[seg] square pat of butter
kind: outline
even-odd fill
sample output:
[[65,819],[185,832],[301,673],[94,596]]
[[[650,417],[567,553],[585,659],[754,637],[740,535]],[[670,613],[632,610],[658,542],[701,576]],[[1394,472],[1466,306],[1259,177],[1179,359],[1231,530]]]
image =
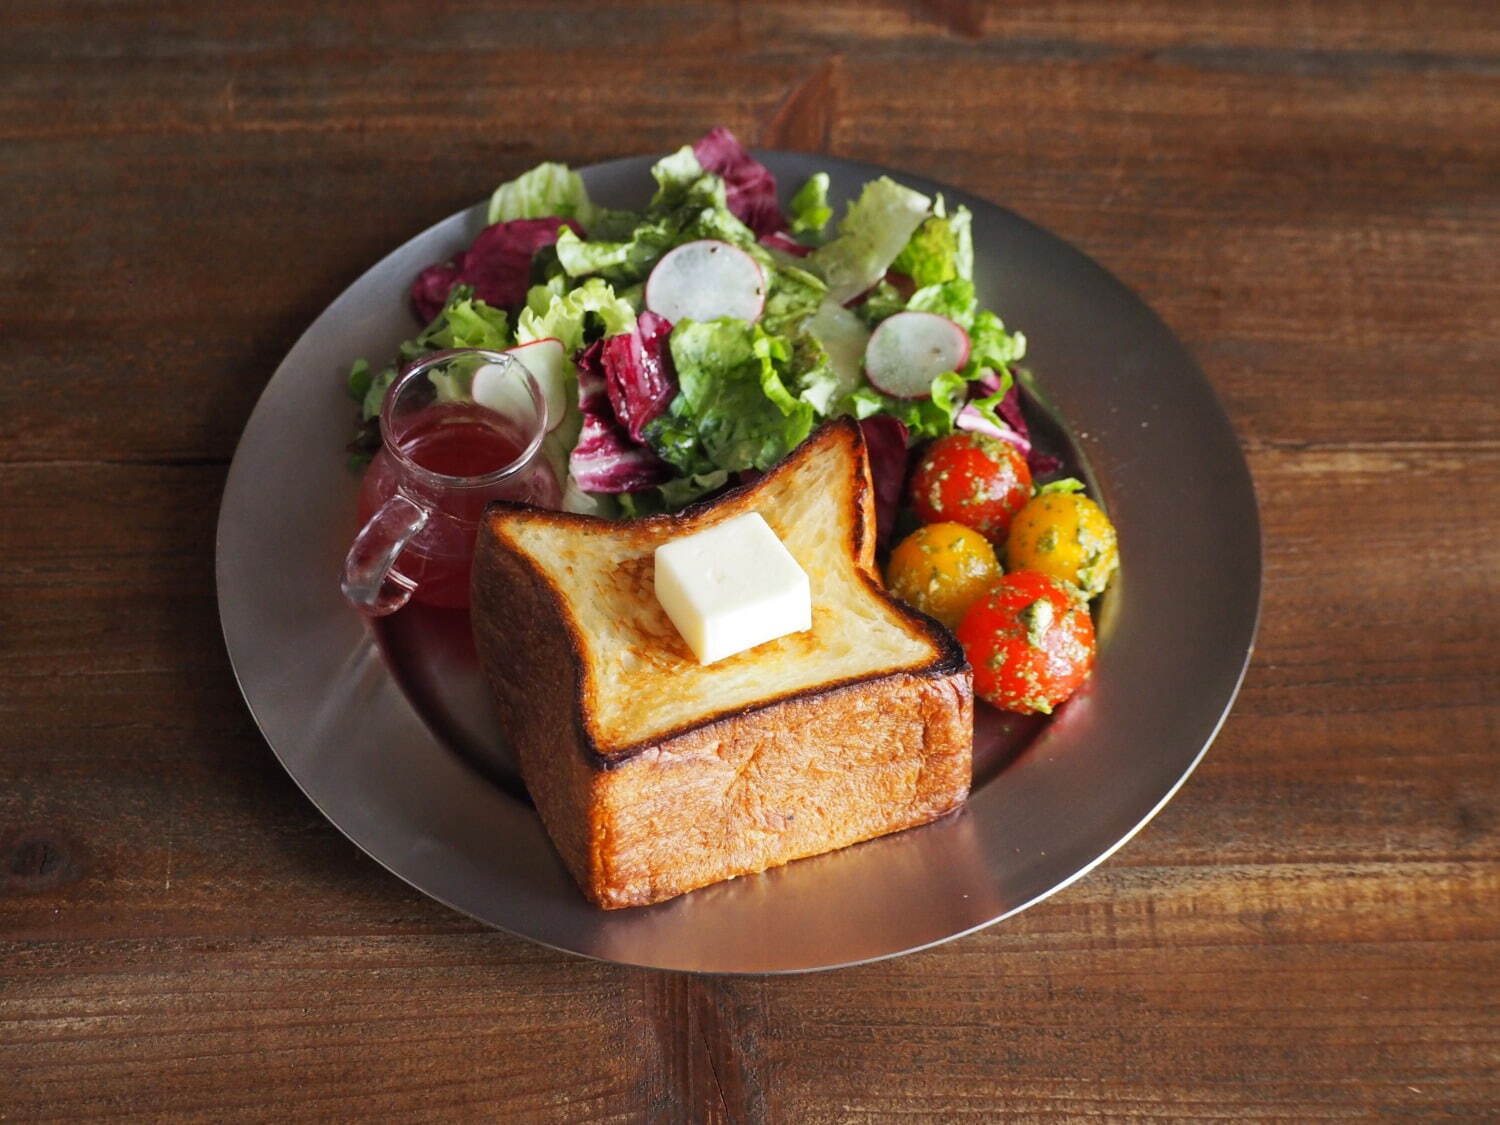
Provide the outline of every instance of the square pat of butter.
[[729,519],[705,530],[664,543],[655,549],[655,594],[669,618],[702,664],[709,664],[771,640],[811,628],[810,582],[803,570],[760,514],[752,512]]

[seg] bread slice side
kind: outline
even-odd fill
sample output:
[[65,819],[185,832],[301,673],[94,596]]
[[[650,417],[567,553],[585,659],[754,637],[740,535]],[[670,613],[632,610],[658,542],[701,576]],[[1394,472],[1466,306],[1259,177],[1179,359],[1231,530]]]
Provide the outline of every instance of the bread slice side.
[[606,909],[652,904],[716,882],[750,874],[930,822],[960,806],[968,794],[972,765],[972,693],[967,671],[932,677],[901,672],[790,700],[691,730],[637,755],[618,769],[595,772],[589,786],[588,819],[597,827],[585,868],[573,872],[588,898]]
[[[507,652],[503,641],[487,646],[482,634],[499,620],[542,614],[565,638],[554,654],[566,660],[570,684],[556,687],[576,694],[572,722],[587,753],[607,767],[684,732],[789,700],[899,672],[940,677],[967,668],[961,651],[947,630],[886,595],[875,573],[872,490],[859,427],[845,418],[822,427],[783,463],[749,487],[683,513],[620,523],[497,503],[486,514],[476,555],[474,596],[476,639],[507,667],[503,675],[529,679],[526,654]],[[652,582],[655,546],[749,511],[759,511],[810,576],[814,609],[814,627],[708,666],[699,665],[655,599]]]

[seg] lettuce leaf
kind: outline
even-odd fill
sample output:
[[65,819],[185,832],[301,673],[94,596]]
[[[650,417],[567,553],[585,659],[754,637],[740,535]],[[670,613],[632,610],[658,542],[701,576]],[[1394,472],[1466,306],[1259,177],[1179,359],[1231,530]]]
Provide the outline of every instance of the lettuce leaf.
[[804,331],[794,338],[792,371],[789,378],[790,389],[797,398],[811,406],[820,419],[834,413],[848,392],[822,341],[810,331]]
[[575,288],[565,291],[560,278],[544,286],[534,286],[528,293],[526,306],[519,315],[516,328],[516,342],[523,343],[550,337],[558,339],[570,355],[578,350],[585,341],[587,315],[593,312],[602,320],[604,337],[633,331],[636,321],[635,311],[628,302],[619,297],[608,283],[598,278],[591,278]]
[[598,275],[616,285],[627,285],[643,282],[657,260],[671,247],[690,238],[683,236],[681,223],[668,216],[639,221],[620,241],[585,240],[564,235],[560,238],[556,250],[562,270],[570,277]]
[[820,235],[833,214],[827,200],[830,181],[827,173],[819,172],[813,174],[792,197],[790,204],[792,215],[792,230],[799,234],[812,233]]
[[705,172],[692,147],[685,145],[657,162],[651,169],[651,174],[658,186],[649,206],[652,212],[675,209],[685,201],[688,191],[701,180]]
[[488,212],[488,222],[492,224],[509,220],[553,217],[575,219],[587,228],[593,224],[597,212],[578,173],[559,163],[547,162],[538,165],[515,179],[500,185],[492,195]]
[[788,334],[814,314],[823,302],[827,292],[826,286],[818,277],[796,266],[777,263],[768,266],[762,263],[770,277],[765,307],[760,318],[761,325],[771,334]]
[[768,335],[761,327],[728,317],[706,322],[683,321],[674,327],[669,345],[680,389],[667,411],[646,427],[646,438],[654,450],[684,476],[705,475],[718,470],[769,469],[809,435],[816,417],[812,406],[794,396],[783,379],[792,351],[785,338]]
[[1006,330],[1000,317],[988,310],[978,310],[967,328],[970,337],[971,349],[966,371],[972,371],[975,378],[982,369],[1003,370],[1022,359],[1026,352],[1026,337],[1020,332],[1011,333]]
[[460,289],[455,292],[439,315],[418,338],[424,352],[455,348],[479,348],[501,351],[513,345],[506,310],[492,306]]
[[954,321],[968,331],[973,327],[977,308],[977,302],[973,283],[959,278],[917,289],[906,303],[907,309],[938,314]]
[[946,219],[933,216],[925,219],[892,264],[892,269],[910,276],[919,287],[933,286],[959,278],[956,266],[957,248],[955,235]]
[[943,436],[952,432],[952,424],[946,410],[932,399],[910,400],[898,399],[885,395],[868,384],[858,388],[847,397],[846,408],[856,419],[863,420],[878,414],[888,414],[902,422],[907,428],[910,439],[914,442]]
[[702,169],[691,149],[686,148],[661,161],[652,169],[659,188],[646,215],[635,216],[633,225],[620,231],[614,240],[588,239],[561,232],[555,252],[562,271],[570,277],[598,276],[616,285],[625,286],[643,281],[659,258],[671,247],[699,239],[717,239],[742,247],[769,269],[775,264],[767,251],[757,243],[755,233],[731,211],[723,178]]
[[973,281],[974,259],[972,232],[972,214],[966,207],[960,206],[947,220],[955,239],[954,267],[959,278]]
[[842,303],[861,294],[879,281],[930,212],[931,199],[884,176],[866,184],[857,200],[852,203],[838,225],[838,236],[816,250],[806,259],[809,266],[826,281],[831,298]]
[[[471,288],[460,285],[452,289],[445,304],[420,334],[401,343],[398,348],[399,365],[403,367],[416,359],[436,351],[454,348],[480,348],[502,352],[513,344],[506,311],[476,299]],[[396,377],[399,369],[395,363],[375,373],[367,361],[359,358],[352,366],[347,380],[350,395],[361,403],[361,417],[365,422],[378,416],[387,390]]]
[[1035,491],[1036,495],[1062,494],[1081,493],[1085,491],[1085,484],[1075,477],[1064,477],[1039,485]]
[[883,320],[907,307],[907,299],[896,287],[886,280],[881,280],[868,293],[862,301],[851,310],[868,327],[872,329]]
[[698,499],[725,486],[728,482],[730,474],[728,470],[720,469],[715,471],[679,478],[662,484],[658,490],[665,510],[677,510]]
[[[1007,368],[1001,368],[995,379],[987,379],[986,384],[994,387],[989,392],[959,403],[959,409],[954,412],[954,427],[982,432],[988,432],[1004,440],[1012,440],[1013,428],[999,411],[1013,384],[1013,377]],[[1013,443],[1019,446],[1024,442],[1023,454],[1029,450],[1029,443],[1023,435],[1014,435],[1022,440]]]
[[918,287],[926,287],[956,280],[971,281],[973,268],[972,217],[967,208],[960,207],[951,216],[945,214],[940,196],[934,205],[934,214],[923,221],[891,266],[893,270],[911,276]]

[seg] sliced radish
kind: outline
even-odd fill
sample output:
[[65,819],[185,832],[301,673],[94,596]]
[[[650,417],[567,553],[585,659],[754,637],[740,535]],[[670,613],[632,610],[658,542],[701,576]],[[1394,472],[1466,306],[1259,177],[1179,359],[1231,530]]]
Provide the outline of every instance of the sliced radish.
[[862,368],[871,333],[857,316],[837,302],[826,299],[806,322],[806,328],[818,341],[828,355],[830,367],[838,378],[837,386],[828,387],[826,400],[811,403],[821,412],[828,413],[832,406],[857,388],[862,381]]
[[[547,406],[548,418],[547,428],[550,433],[563,423],[568,404],[568,387],[576,381],[576,372],[563,344],[557,338],[547,337],[510,348],[507,352],[521,362],[537,381]],[[476,378],[475,397],[478,398],[478,383]]]
[[964,329],[951,319],[929,312],[905,311],[894,315],[879,324],[872,334],[864,356],[864,368],[871,382],[878,390],[897,398],[916,399],[929,397],[932,380],[945,372],[958,370],[967,362],[970,351],[970,340]]
[[765,304],[766,278],[759,263],[747,253],[728,243],[716,240],[698,240],[675,247],[659,260],[647,279],[644,296],[646,307],[674,324],[687,319],[702,321],[728,316],[751,322],[760,316]]
[[520,417],[526,417],[534,413],[534,406],[527,390],[516,369],[510,365],[486,363],[474,371],[471,386],[471,396],[475,402],[502,415]]

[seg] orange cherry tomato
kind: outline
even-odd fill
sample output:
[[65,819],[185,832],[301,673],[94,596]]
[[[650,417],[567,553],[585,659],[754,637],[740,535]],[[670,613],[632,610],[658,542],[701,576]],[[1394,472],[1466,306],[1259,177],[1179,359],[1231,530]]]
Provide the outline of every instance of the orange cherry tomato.
[[1044,493],[1033,498],[1013,519],[1005,547],[1006,566],[1012,570],[1034,570],[1073,584],[1089,597],[1097,595],[1105,589],[1118,564],[1118,543],[1115,529],[1096,503],[1081,493]]
[[912,504],[922,523],[956,522],[979,532],[998,548],[1003,546],[1013,517],[1032,497],[1032,477],[1023,457],[1014,446],[988,435],[960,431],[934,441],[917,464],[911,487]]
[[1088,678],[1095,657],[1095,633],[1086,605],[1078,602],[1065,584],[1035,571],[1018,571],[1007,575],[969,609],[955,631],[973,669],[975,694],[1002,709],[1024,713],[1048,713],[1067,698]]
[[994,550],[988,540],[972,529],[951,522],[926,525],[907,536],[892,552],[887,569],[887,585],[892,592],[913,607],[935,618],[951,629],[956,627],[966,611],[1003,573]]

